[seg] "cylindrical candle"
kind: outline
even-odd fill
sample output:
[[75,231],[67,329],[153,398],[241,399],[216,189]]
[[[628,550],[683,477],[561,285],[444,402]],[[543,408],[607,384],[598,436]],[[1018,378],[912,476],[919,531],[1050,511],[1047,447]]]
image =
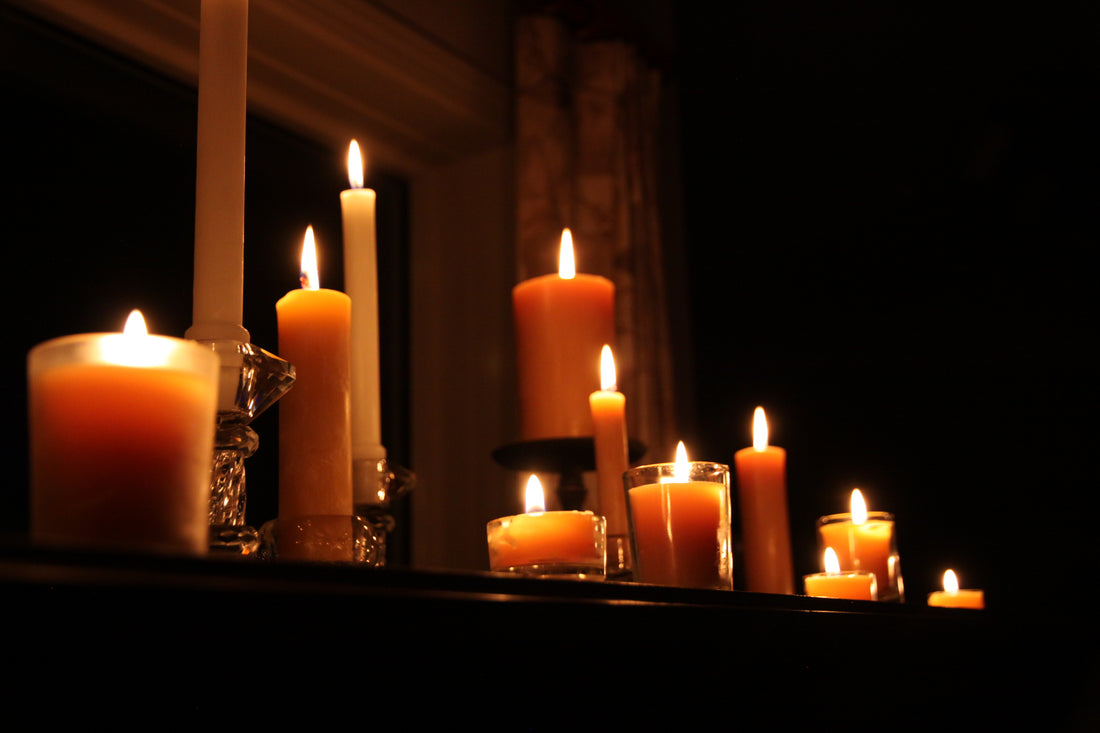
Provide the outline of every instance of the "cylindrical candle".
[[707,462],[688,462],[681,442],[677,462],[639,466],[628,470],[623,477],[634,549],[634,578],[637,582],[665,585],[730,590],[733,586],[732,534],[728,465]]
[[944,577],[944,590],[930,593],[927,602],[929,606],[957,608],[984,609],[984,591],[977,589],[959,589],[957,578],[953,570],[946,570]]
[[225,339],[248,342],[249,335],[242,325],[243,297],[243,274],[248,5],[247,0],[202,0],[200,14],[196,188],[193,308],[193,324],[186,334],[188,338],[203,340]]
[[757,407],[754,416],[754,445],[737,451],[734,456],[738,482],[739,513],[747,591],[787,594],[793,593],[793,566],[791,548],[786,485],[786,453],[784,449],[769,445],[766,419],[762,408]]
[[213,351],[186,340],[147,335],[139,313],[131,316],[126,333],[74,335],[38,344],[28,355],[29,423],[31,483],[31,534],[33,541],[48,544],[107,547],[202,555],[209,546],[209,502],[217,398],[219,359]]
[[853,512],[822,516],[817,521],[820,547],[833,547],[837,554],[841,570],[862,570],[874,573],[878,582],[878,592],[880,600],[904,600],[904,591],[896,542],[894,516],[887,512],[867,512],[862,497],[857,488],[853,493]]
[[487,523],[487,538],[490,570],[545,576],[551,575],[603,577],[605,573],[606,551],[606,519],[587,511],[545,511],[541,486],[536,476],[531,476],[527,486],[527,511],[523,514],[498,518]]
[[803,576],[805,594],[811,596],[837,598],[856,600],[877,600],[877,582],[874,573],[858,571],[840,571],[836,553],[832,548],[826,548],[824,561],[825,571]]
[[594,430],[598,500],[599,511],[607,520],[607,531],[610,536],[627,536],[629,531],[622,485],[623,475],[628,468],[628,440],[625,417],[625,396],[617,390],[615,365],[610,347],[605,345],[601,354],[601,389],[590,394],[589,398]]
[[377,462],[387,456],[382,443],[379,350],[379,324],[376,235],[376,191],[364,187],[363,161],[357,142],[352,140],[349,146],[348,165],[350,188],[341,192],[345,273],[345,289],[351,300],[351,359],[352,453],[354,470],[356,501],[377,502]]
[[280,355],[296,367],[295,385],[279,403],[279,519],[285,519],[313,515],[351,515],[353,505],[351,468],[350,355],[351,299],[343,292],[318,288],[313,232],[308,228],[303,253],[303,287],[289,292],[276,303]]
[[603,344],[615,344],[614,284],[602,276],[575,273],[571,236],[568,229],[563,232],[559,273],[541,276],[521,282],[513,288],[513,296],[522,436],[524,440],[592,436],[593,428],[588,396],[601,385],[592,365],[598,364]]

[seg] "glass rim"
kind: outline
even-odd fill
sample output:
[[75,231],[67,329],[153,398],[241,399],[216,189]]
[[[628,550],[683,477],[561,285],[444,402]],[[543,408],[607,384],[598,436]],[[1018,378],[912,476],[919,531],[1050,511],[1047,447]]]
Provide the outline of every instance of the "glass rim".
[[[850,521],[852,516],[852,512],[846,512],[819,516],[815,523],[819,527],[826,524],[836,523],[844,521]],[[894,515],[890,512],[878,510],[867,511],[867,520],[891,521],[894,522]]]

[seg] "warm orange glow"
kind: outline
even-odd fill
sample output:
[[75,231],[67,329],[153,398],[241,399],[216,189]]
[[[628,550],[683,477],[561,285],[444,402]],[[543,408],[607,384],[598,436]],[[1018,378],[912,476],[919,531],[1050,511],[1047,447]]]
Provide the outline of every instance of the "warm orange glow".
[[617,387],[617,377],[615,363],[610,347],[606,344],[602,347],[600,367],[601,381],[601,390],[606,391],[616,391]]
[[959,588],[957,577],[953,570],[949,569],[944,573],[943,584],[945,592],[953,593],[958,592]]
[[576,273],[575,266],[575,257],[571,233],[569,229],[565,228],[562,233],[559,257],[559,277],[563,279],[573,279]]
[[124,366],[145,367],[162,366],[169,362],[172,349],[170,342],[160,338],[149,336],[144,318],[140,311],[135,309],[128,315],[122,334],[113,334],[104,338],[100,345],[101,357],[105,362]]
[[758,406],[754,412],[753,435],[753,446],[756,451],[765,451],[768,445],[768,426],[763,408]]
[[312,226],[310,225],[306,229],[301,259],[301,275],[300,279],[302,288],[314,290],[320,289],[316,248]]
[[142,314],[139,310],[135,309],[129,315],[124,326],[123,333],[127,335],[138,335],[143,336],[148,334],[146,324]]
[[867,520],[867,510],[865,501],[859,489],[854,489],[851,496],[851,507],[852,523],[858,525],[864,524]]
[[541,483],[536,475],[532,474],[529,479],[526,486],[526,513],[539,513],[545,511],[545,502],[543,489]]
[[826,573],[837,574],[840,572],[840,564],[835,550],[831,547],[827,547],[824,553],[823,560],[824,569]]
[[362,188],[364,183],[364,160],[357,142],[354,138],[350,143],[347,162],[350,187],[356,189]]

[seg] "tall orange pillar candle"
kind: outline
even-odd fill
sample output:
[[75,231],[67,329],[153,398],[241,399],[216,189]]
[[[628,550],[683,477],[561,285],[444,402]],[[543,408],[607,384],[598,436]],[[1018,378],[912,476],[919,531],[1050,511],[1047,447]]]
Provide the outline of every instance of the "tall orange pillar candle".
[[768,429],[763,408],[757,407],[754,413],[753,446],[737,451],[735,456],[745,573],[747,590],[752,591],[785,594],[793,594],[793,571],[786,486],[786,454],[783,448],[768,445]]
[[634,548],[634,578],[639,582],[666,585],[730,590],[733,586],[732,538],[728,467],[721,464],[702,462],[688,462],[684,445],[679,443],[675,464],[657,464],[629,469],[624,476]]
[[901,576],[899,556],[896,547],[894,516],[886,512],[868,512],[860,489],[854,489],[851,498],[851,512],[820,517],[817,522],[820,543],[822,547],[832,547],[836,551],[841,570],[861,570],[874,573],[877,579],[879,600],[904,600],[904,589]]
[[28,353],[28,377],[32,540],[42,544],[97,547],[195,555],[206,553],[209,543],[209,500],[217,400],[219,361],[215,352],[187,340],[148,335],[140,312],[133,311],[123,333],[68,336],[41,343]]
[[945,572],[943,582],[944,590],[930,593],[927,602],[929,606],[957,608],[984,609],[984,591],[977,589],[960,589],[957,577],[954,571],[950,569]]
[[628,531],[623,484],[623,475],[628,467],[628,441],[625,417],[625,396],[617,390],[615,365],[610,346],[604,345],[600,363],[601,389],[590,394],[589,398],[594,430],[598,499],[599,510],[607,518],[607,530],[609,535],[626,535]]
[[279,403],[279,519],[285,519],[313,515],[351,515],[352,509],[350,386],[350,341],[351,299],[342,292],[319,288],[313,227],[306,232],[302,258],[302,288],[289,292],[277,302],[279,354],[297,368],[295,385]]
[[562,234],[558,273],[534,278],[521,282],[513,288],[513,305],[515,324],[522,438],[527,440],[593,435],[592,417],[587,397],[601,385],[592,365],[598,363],[603,345],[615,343],[614,285],[603,276],[576,274],[571,234],[567,228]]

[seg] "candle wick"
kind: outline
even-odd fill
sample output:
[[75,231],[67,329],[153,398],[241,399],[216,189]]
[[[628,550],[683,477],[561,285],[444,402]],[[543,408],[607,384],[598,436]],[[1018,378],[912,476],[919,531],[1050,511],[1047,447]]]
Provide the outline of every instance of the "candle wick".
[[302,272],[300,275],[300,284],[302,289],[310,289],[310,282],[308,273]]

